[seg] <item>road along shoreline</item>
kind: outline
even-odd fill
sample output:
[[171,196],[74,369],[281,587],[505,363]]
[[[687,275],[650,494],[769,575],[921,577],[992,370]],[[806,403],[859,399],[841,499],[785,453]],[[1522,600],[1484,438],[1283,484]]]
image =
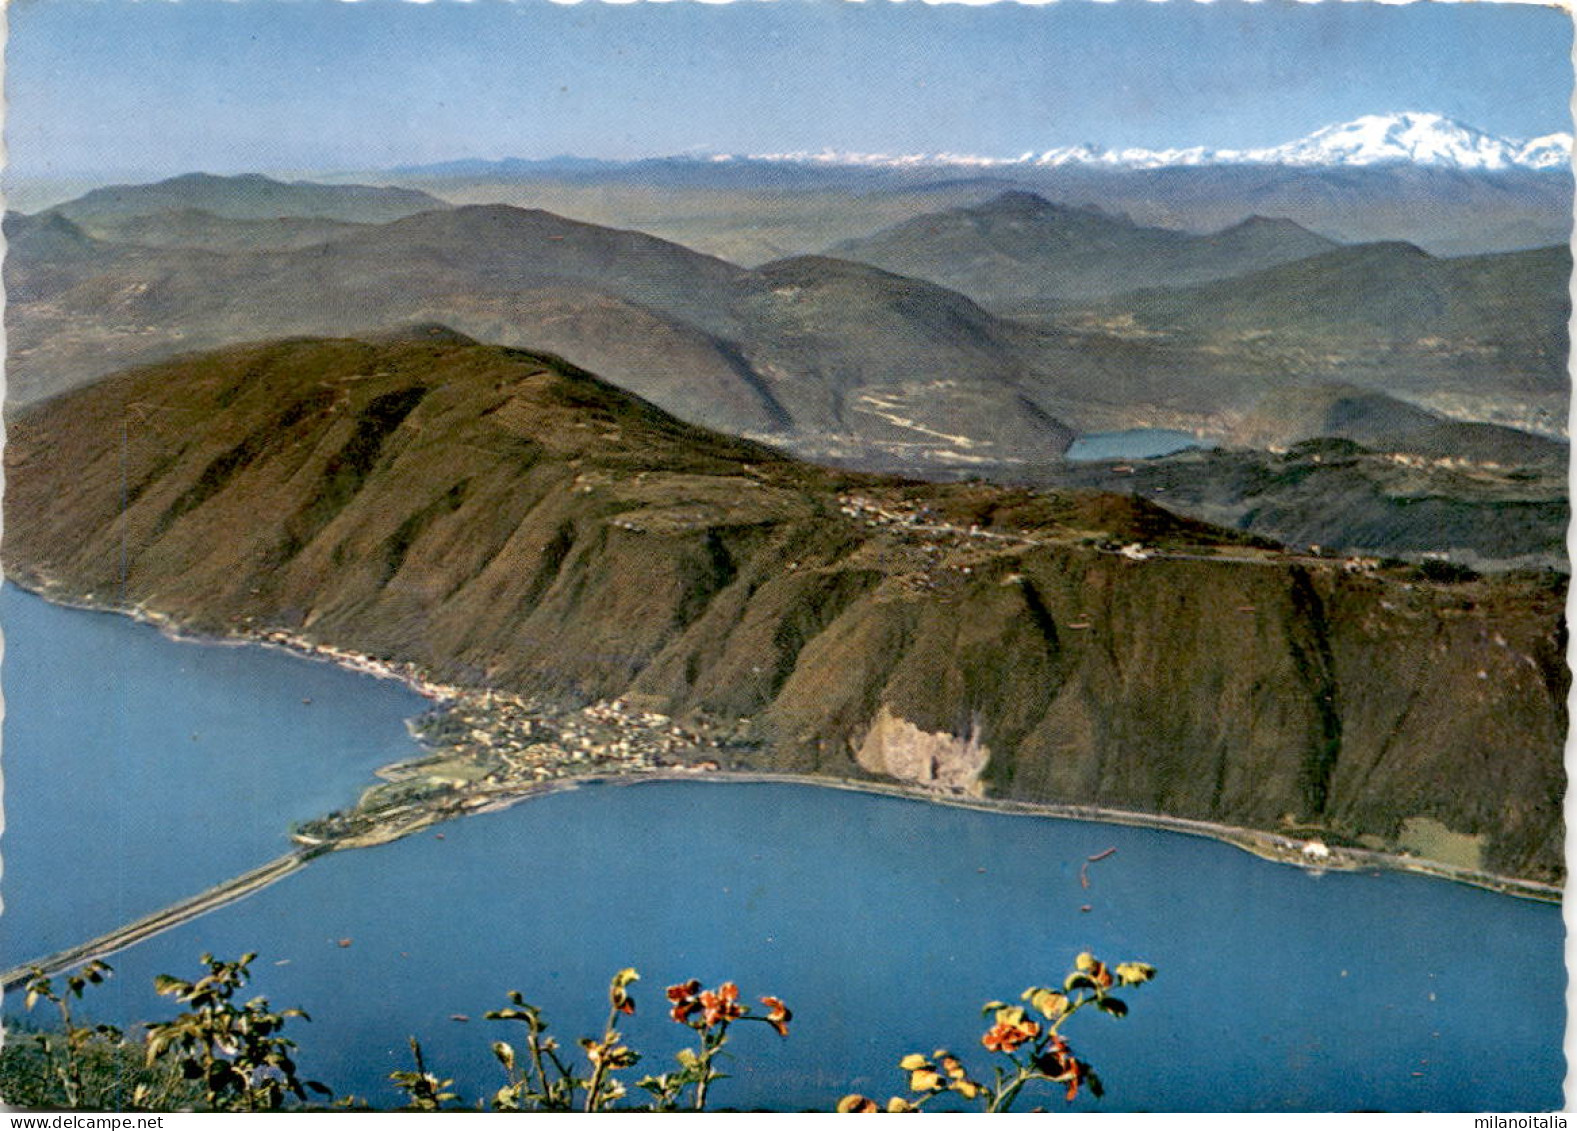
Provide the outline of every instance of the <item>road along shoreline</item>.
[[322,854],[384,844],[466,814],[500,811],[536,798],[590,787],[639,785],[651,783],[778,784],[841,790],[1001,814],[1131,826],[1209,838],[1271,861],[1317,871],[1391,870],[1467,884],[1510,896],[1559,904],[1563,890],[1557,886],[1465,869],[1422,859],[1349,848],[1331,848],[1326,856],[1310,857],[1304,839],[1190,819],[1087,806],[950,796],[887,783],[764,772],[667,770],[618,774],[603,773],[561,778],[461,809],[432,810],[425,820],[408,816],[396,826],[291,852],[177,903],[77,945],[0,972],[0,989],[11,992],[37,974],[54,975],[93,959],[101,959],[248,896],[288,876]]
[[[588,786],[650,782],[775,783],[844,790],[1005,814],[1135,826],[1210,838],[1273,861],[1317,871],[1395,870],[1446,880],[1522,898],[1559,903],[1563,895],[1561,886],[1475,870],[1424,858],[1344,846],[1330,846],[1285,834],[1182,817],[1077,804],[991,798],[894,782],[753,770],[728,770],[708,758],[698,765],[615,764],[597,768],[554,748],[543,763],[554,771],[547,779],[501,781],[369,813],[360,829],[320,839],[297,835],[298,849],[107,933],[39,959],[0,971],[0,989],[10,990],[25,983],[37,970],[49,976],[95,958],[102,958],[261,890],[327,852],[387,843],[459,816],[502,809],[540,796]],[[428,699],[452,704],[488,694],[435,683],[410,665],[386,663],[280,632],[244,632],[223,639],[188,633],[173,617],[99,601],[67,598],[48,590],[18,585],[53,603],[99,612],[113,612],[154,625],[169,638],[190,643],[265,645],[376,677],[397,679]],[[594,715],[600,725],[628,728],[636,721],[603,704],[577,714]],[[418,778],[432,755],[385,767],[385,771],[408,768]],[[667,728],[667,716],[651,716]],[[680,745],[692,745],[688,733]]]

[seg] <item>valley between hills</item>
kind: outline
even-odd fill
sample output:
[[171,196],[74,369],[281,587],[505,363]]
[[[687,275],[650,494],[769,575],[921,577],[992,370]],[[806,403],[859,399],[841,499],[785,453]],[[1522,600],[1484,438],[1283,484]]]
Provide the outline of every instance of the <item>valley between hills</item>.
[[[771,198],[785,216],[843,200],[840,236],[749,266],[652,235],[502,201],[531,196],[584,202],[584,182],[535,168],[531,180],[417,176],[394,188],[196,176],[99,190],[30,215],[9,214],[6,574],[48,598],[143,615],[181,633],[279,643],[409,676],[450,705],[423,727],[434,750],[304,837],[347,842],[444,812],[588,775],[723,770],[921,790],[934,799],[1134,814],[1385,854],[1412,853],[1468,872],[1556,885],[1564,879],[1567,298],[1564,246],[1515,247],[1516,224],[1570,198],[1561,173],[1492,178],[1508,218],[1489,247],[1461,249],[1467,228],[1438,234],[1453,256],[1398,241],[1352,242],[1253,214],[1191,232],[1052,198],[1051,184],[841,185],[823,179]],[[1396,215],[1421,193],[1465,205],[1485,184],[1381,169],[1344,176],[1372,218]],[[1187,431],[1200,447],[1151,459],[1064,459],[1080,436],[1156,427]],[[671,186],[720,251],[747,237],[736,183]],[[1215,204],[1264,191],[1262,172],[1184,177]],[[1113,196],[1158,191],[1154,176],[1069,172]],[[848,229],[876,214],[893,223],[860,237]],[[602,208],[626,198],[607,170]]]

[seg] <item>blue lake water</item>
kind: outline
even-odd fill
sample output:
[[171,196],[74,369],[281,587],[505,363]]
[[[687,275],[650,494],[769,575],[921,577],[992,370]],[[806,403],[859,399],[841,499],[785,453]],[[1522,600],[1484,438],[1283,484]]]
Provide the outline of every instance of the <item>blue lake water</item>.
[[[155,973],[192,976],[199,953],[257,951],[255,991],[313,1014],[297,1031],[304,1069],[343,1092],[392,1103],[386,1073],[408,1065],[407,1034],[420,1036],[431,1065],[474,1101],[503,1083],[488,1044],[517,1035],[480,1017],[514,988],[542,1007],[566,1047],[601,1024],[608,976],[630,964],[643,974],[627,1036],[649,1056],[634,1074],[666,1070],[685,1033],[665,1017],[662,988],[692,976],[786,998],[797,1014],[787,1041],[759,1025],[741,1028],[730,1078],[713,1093],[720,1106],[825,1109],[850,1089],[886,1097],[901,1088],[900,1057],[949,1045],[986,1072],[978,1005],[1060,977],[1078,950],[1156,964],[1157,982],[1130,992],[1131,1017],[1078,1016],[1067,1034],[1107,1081],[1106,1110],[1548,1109],[1562,1105],[1565,970],[1560,909],[1412,876],[1302,873],[1203,839],[1139,829],[979,812],[811,787],[697,782],[588,787],[453,823],[391,845],[330,855],[268,889],[113,957],[117,978],[89,998],[98,1017],[124,1023],[172,1013],[148,988]],[[119,665],[123,704],[171,699],[171,684],[220,662],[240,664],[203,699],[229,696],[239,731],[254,729],[252,695],[274,700],[273,724],[331,693],[354,726],[318,736],[332,745],[279,773],[305,800],[266,804],[313,811],[341,803],[357,783],[324,787],[306,768],[340,763],[332,743],[350,744],[375,765],[368,733],[384,726],[392,743],[412,706],[394,686],[352,677],[340,688],[297,693],[296,678],[343,674],[265,651],[182,646],[145,633],[174,666]],[[8,936],[28,933],[44,896],[154,833],[105,801],[90,815],[54,808],[65,829],[6,870]],[[181,847],[139,855],[136,869],[183,871],[180,895],[199,872],[240,870],[187,860],[255,821],[236,812],[184,831]],[[30,803],[11,770],[35,739],[14,728],[20,686],[47,669],[67,681],[82,655],[22,663],[8,642],[7,801],[12,810]],[[171,739],[162,735],[131,798],[154,792]],[[41,646],[68,641],[51,608],[23,606],[43,627]],[[245,759],[213,762],[214,775],[278,753],[277,733]],[[254,851],[264,859],[283,843],[259,820]],[[1118,852],[1090,867],[1091,888],[1080,886],[1080,863],[1111,846]],[[32,788],[59,789],[59,775],[36,774]],[[86,884],[113,901],[119,880]],[[13,885],[35,894],[13,905]]]
[[1132,429],[1123,431],[1087,434],[1074,441],[1063,455],[1068,461],[1085,461],[1157,458],[1190,448],[1204,446],[1198,438],[1191,433],[1162,429]]
[[151,627],[114,614],[59,608],[8,585],[0,589],[0,623],[4,630],[4,831],[0,960],[8,966],[92,937],[288,851],[288,825],[353,801],[378,766],[417,752],[402,720],[423,710],[427,702],[403,686],[267,649],[176,644]]

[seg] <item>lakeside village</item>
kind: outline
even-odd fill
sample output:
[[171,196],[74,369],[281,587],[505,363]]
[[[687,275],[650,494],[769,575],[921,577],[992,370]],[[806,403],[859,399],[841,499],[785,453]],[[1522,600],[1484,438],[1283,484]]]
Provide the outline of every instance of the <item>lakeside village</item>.
[[[378,769],[381,782],[366,789],[354,805],[296,825],[290,835],[305,859],[329,851],[387,843],[462,815],[498,809],[561,789],[616,780],[681,779],[714,775],[761,780],[805,780],[796,775],[764,772],[752,764],[759,748],[750,735],[750,720],[675,719],[620,698],[576,710],[551,707],[539,701],[501,691],[468,689],[434,682],[412,664],[385,661],[274,629],[250,635],[250,640],[379,677],[398,679],[436,704],[406,724],[423,753]],[[1212,837],[1267,859],[1319,871],[1396,867],[1540,899],[1559,898],[1559,888],[1482,874],[1475,869],[1369,850],[1352,843],[1327,844],[1328,830],[1289,829],[1283,834],[1229,827],[1202,820],[1110,810],[1103,807],[989,800],[932,782],[814,779],[816,784],[1000,811],[1137,825]]]
[[[383,844],[465,814],[503,808],[531,797],[606,780],[681,780],[705,777],[812,784],[996,811],[1158,828],[1221,840],[1266,859],[1317,871],[1398,868],[1538,900],[1560,901],[1560,886],[1482,872],[1478,867],[1415,856],[1408,851],[1353,841],[1326,828],[1289,826],[1278,832],[1228,826],[1206,820],[1111,809],[1097,805],[984,798],[934,781],[807,776],[761,768],[750,720],[674,719],[621,698],[573,711],[501,691],[484,691],[438,683],[414,664],[381,659],[274,628],[237,625],[227,637],[191,636],[175,618],[138,606],[116,607],[89,596],[65,598],[47,578],[33,578],[30,589],[62,605],[100,610],[111,608],[154,626],[171,639],[270,647],[379,678],[398,680],[436,705],[406,724],[424,753],[378,769],[379,784],[367,788],[355,804],[292,827],[297,863],[333,850]],[[849,495],[840,500],[845,511],[870,524],[910,529],[945,526],[924,508],[886,505]],[[947,531],[968,537],[1032,541],[1027,531],[1009,535],[948,527]],[[1116,547],[1127,557],[1148,547]]]
[[[399,678],[438,704],[406,724],[425,752],[377,770],[381,782],[365,790],[355,805],[297,825],[291,837],[306,855],[386,843],[462,815],[495,809],[560,789],[616,779],[689,777],[745,769],[756,745],[747,738],[749,719],[723,725],[707,720],[683,724],[662,713],[641,709],[621,698],[577,710],[554,709],[530,699],[499,691],[478,691],[428,682],[410,665],[392,664],[276,631],[263,634],[266,643],[385,678]],[[1139,824],[1213,836],[1269,859],[1318,869],[1363,867],[1345,851],[1332,852],[1322,841],[1225,828],[1206,822],[1152,815],[1142,817],[1091,807],[986,801],[934,783],[819,780],[819,784],[899,796],[919,796],[984,809]],[[746,769],[747,776],[758,780],[798,778]]]
[[665,714],[639,709],[622,699],[600,702],[578,710],[554,709],[534,700],[499,691],[477,691],[433,683],[401,665],[390,665],[356,653],[305,641],[281,631],[264,634],[265,643],[386,678],[399,678],[438,704],[406,724],[424,753],[377,770],[381,782],[365,790],[354,806],[302,823],[292,830],[292,840],[307,850],[359,847],[391,841],[453,817],[498,807],[569,784],[635,774],[701,774],[722,770],[732,754],[753,748],[741,735],[749,720],[721,728],[702,723],[682,726]]

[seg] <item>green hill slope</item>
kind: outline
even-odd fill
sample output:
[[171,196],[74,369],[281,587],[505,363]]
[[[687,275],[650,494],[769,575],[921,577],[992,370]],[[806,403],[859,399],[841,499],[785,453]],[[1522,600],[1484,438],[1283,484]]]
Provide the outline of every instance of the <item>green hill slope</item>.
[[1274,828],[1289,814],[1338,837],[1392,845],[1407,819],[1422,816],[1481,841],[1486,867],[1539,879],[1561,875],[1565,669],[1559,581],[1514,577],[1447,585],[1283,555],[1129,497],[919,484],[831,473],[693,426],[553,358],[480,345],[432,328],[381,342],[301,340],[238,348],[126,373],[15,414],[8,439],[5,564],[10,575],[48,595],[162,613],[195,630],[244,635],[274,629],[420,666],[450,683],[502,687],[575,702],[626,694],[670,712],[738,719],[759,764],[816,773],[884,777],[999,797],[1084,802]]

